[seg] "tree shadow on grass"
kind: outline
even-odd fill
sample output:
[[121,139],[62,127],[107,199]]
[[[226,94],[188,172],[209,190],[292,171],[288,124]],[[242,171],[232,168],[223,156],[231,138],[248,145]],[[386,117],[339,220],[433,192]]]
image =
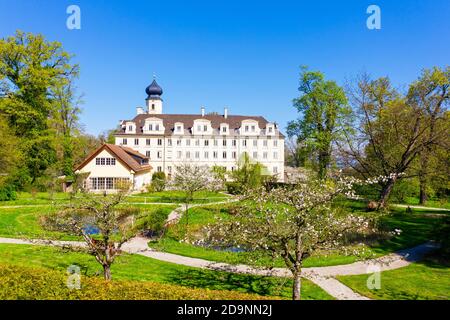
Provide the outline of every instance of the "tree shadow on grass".
[[187,270],[179,272],[170,275],[166,280],[172,283],[189,287],[214,289],[215,290],[230,290],[261,295],[264,296],[281,296],[285,298],[289,298],[291,294],[291,281],[289,280],[279,278],[265,277],[246,275],[242,275],[224,272],[212,272],[200,270]]

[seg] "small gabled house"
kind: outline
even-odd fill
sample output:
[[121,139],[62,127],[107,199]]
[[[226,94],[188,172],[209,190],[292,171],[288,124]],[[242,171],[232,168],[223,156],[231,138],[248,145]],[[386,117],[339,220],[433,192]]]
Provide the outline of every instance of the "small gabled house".
[[144,190],[145,186],[150,183],[151,179],[150,173],[152,169],[148,157],[130,148],[111,144],[104,144],[90,155],[79,165],[75,169],[75,173],[82,173],[86,174],[86,178],[84,185],[87,190],[94,192],[113,192],[119,188],[125,183],[130,183],[132,191],[140,191]]

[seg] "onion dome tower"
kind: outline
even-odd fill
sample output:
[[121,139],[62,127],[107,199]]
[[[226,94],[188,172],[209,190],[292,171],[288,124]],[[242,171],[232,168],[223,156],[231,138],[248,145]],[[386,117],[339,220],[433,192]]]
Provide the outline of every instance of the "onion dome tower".
[[147,95],[146,101],[147,111],[148,114],[162,114],[162,101],[161,96],[163,93],[163,91],[156,81],[154,76],[153,82],[147,87],[145,91]]

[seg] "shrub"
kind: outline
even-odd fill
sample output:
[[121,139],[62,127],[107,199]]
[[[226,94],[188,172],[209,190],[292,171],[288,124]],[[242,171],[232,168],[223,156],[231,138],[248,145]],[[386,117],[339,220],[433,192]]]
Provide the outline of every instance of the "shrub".
[[141,209],[138,207],[124,207],[119,209],[118,209],[123,216],[137,216],[141,213]]
[[152,176],[152,180],[151,185],[153,190],[159,192],[164,191],[164,190],[166,186],[166,177],[164,172],[155,172]]
[[17,199],[17,195],[13,186],[9,185],[5,185],[5,186],[0,187],[0,201],[8,201],[15,200]]
[[228,193],[233,195],[237,195],[242,193],[242,189],[241,184],[240,184],[236,182],[227,182],[225,185]]
[[176,300],[180,299],[187,300],[242,300],[251,299],[256,300],[265,298],[257,295],[221,290],[195,289],[174,285],[143,281],[114,280],[109,282],[96,277],[81,276],[81,290],[67,288],[68,275],[63,272],[40,268],[9,265],[0,265],[0,300],[7,300]]
[[[399,181],[394,185],[391,195],[391,199],[396,202],[403,203],[405,203],[408,197],[414,197],[418,196],[418,193],[419,187],[417,179],[403,179]],[[428,194],[430,194],[429,191]]]
[[137,230],[142,230],[151,231],[152,234],[159,234],[163,231],[165,223],[167,219],[168,215],[167,211],[162,208],[160,208],[155,211],[151,213],[145,215],[138,219],[135,226],[136,226]]

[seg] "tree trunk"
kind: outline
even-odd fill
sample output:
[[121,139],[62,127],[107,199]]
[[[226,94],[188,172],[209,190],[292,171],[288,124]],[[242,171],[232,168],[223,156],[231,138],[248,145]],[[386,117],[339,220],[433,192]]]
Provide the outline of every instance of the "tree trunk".
[[185,214],[184,212],[185,216],[186,222],[185,228],[186,226],[186,237],[189,242],[189,215],[188,214],[189,206],[187,202],[185,205]]
[[419,204],[421,205],[425,205],[428,198],[426,188],[427,190],[427,171],[429,164],[429,155],[432,151],[428,148],[423,152],[421,153],[420,158],[420,162],[419,181],[420,185]]
[[428,199],[427,193],[426,190],[426,181],[421,181],[420,186],[420,199],[419,204],[421,205],[425,205]]
[[104,273],[104,279],[109,281],[110,280],[112,279],[110,267],[110,265],[105,265],[107,264],[103,265]]
[[396,179],[397,178],[389,178],[386,183],[383,187],[380,193],[379,203],[378,207],[381,208],[385,208],[389,198],[391,192],[394,186]]
[[297,271],[293,273],[293,292],[292,299],[295,300],[301,300],[301,272],[299,271]]
[[328,152],[326,151],[319,151],[318,164],[318,177],[319,179],[323,179],[326,178],[327,172],[327,168],[329,164],[330,160],[330,157]]

